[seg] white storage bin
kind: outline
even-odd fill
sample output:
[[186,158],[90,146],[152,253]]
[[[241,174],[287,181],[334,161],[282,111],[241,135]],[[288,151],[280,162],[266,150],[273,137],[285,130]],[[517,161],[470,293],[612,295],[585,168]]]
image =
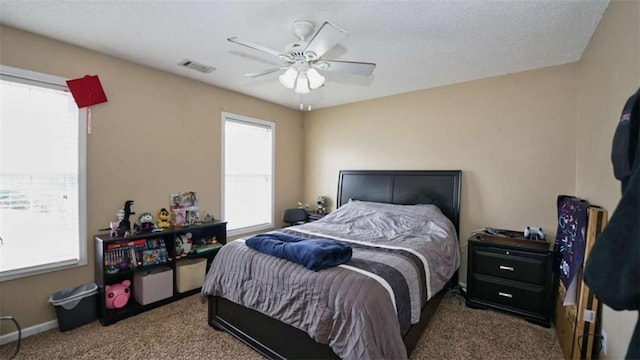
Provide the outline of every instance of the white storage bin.
[[191,259],[181,260],[176,263],[176,279],[177,291],[181,293],[201,287],[205,279],[206,267],[206,259],[202,258],[200,259]]
[[145,305],[168,298],[173,296],[173,272],[171,268],[163,266],[147,270],[138,271],[134,274],[133,289],[134,297],[137,302],[143,305]]

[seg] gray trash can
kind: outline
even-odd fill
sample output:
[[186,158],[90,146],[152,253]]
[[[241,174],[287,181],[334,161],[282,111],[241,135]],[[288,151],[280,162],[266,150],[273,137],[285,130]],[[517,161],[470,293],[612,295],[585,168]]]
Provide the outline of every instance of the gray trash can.
[[54,305],[60,331],[67,331],[94,321],[97,319],[97,306],[98,286],[94,283],[88,283],[75,287],[59,291],[51,295],[48,300]]

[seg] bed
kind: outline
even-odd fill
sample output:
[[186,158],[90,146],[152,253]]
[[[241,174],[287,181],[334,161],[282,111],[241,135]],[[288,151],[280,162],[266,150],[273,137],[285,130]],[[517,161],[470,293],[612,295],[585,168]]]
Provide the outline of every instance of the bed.
[[[348,263],[315,272],[307,270],[297,264],[260,253],[244,245],[243,240],[236,240],[222,248],[213,263],[203,285],[202,294],[208,300],[208,322],[213,328],[228,332],[268,358],[406,358],[412,352],[449,283],[457,285],[457,270],[460,261],[458,243],[461,171],[384,171],[342,170],[339,175],[337,209],[322,219],[311,223],[287,228],[278,231],[303,237],[320,237],[350,244],[353,248],[353,257]],[[430,253],[440,253],[437,258]]]

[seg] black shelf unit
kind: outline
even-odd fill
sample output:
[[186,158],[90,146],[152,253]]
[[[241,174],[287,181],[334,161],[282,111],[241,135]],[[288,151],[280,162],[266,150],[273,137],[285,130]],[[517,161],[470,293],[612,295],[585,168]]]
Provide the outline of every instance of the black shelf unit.
[[[199,292],[199,288],[180,293],[176,287],[176,266],[178,262],[185,259],[202,258],[207,258],[206,271],[220,248],[200,253],[192,252],[187,257],[176,258],[175,239],[177,235],[191,233],[193,242],[197,244],[200,239],[215,237],[217,242],[221,244],[226,244],[226,222],[216,221],[209,223],[180,227],[167,228],[160,232],[140,234],[125,238],[119,237],[110,237],[108,233],[95,235],[95,281],[98,286],[98,317],[102,325],[106,326],[121,320],[195,294]],[[160,266],[165,266],[173,269],[173,296],[147,305],[141,305],[131,296],[126,306],[118,309],[107,309],[105,303],[105,285],[112,285],[127,280],[131,281],[131,292],[135,291],[133,283],[133,279],[135,272],[143,269],[148,270]],[[132,243],[136,241],[145,240],[149,241],[161,240],[167,250],[167,258],[166,262],[122,269],[114,273],[108,273],[105,264],[105,257],[110,247]]]

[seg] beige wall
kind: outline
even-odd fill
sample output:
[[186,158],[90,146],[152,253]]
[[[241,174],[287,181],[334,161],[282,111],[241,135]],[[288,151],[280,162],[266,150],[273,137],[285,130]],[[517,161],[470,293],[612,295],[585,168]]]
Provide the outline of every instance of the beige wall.
[[[221,128],[220,112],[224,111],[276,122],[276,215],[302,198],[303,127],[302,113],[253,98],[72,46],[11,28],[0,27],[0,64],[71,78],[92,74],[99,75],[109,101],[93,107],[93,134],[88,137],[87,171],[88,185],[88,231],[90,236],[114,219],[114,214],[128,198],[135,200],[134,211],[156,213],[160,208],[167,206],[170,192],[192,190],[198,192],[202,209],[218,216],[221,212],[220,144]],[[0,283],[0,314],[15,316],[24,328],[55,319],[54,308],[46,302],[48,296],[59,290],[94,280],[92,238],[88,238],[89,250],[89,264],[84,267]]]
[[[578,96],[578,140],[577,163],[577,181],[576,194],[606,208],[611,216],[620,197],[620,183],[614,179],[610,159],[612,138],[625,101],[640,85],[640,1],[613,1],[607,10],[580,62],[580,77]],[[639,312],[617,312],[605,306],[603,314],[603,328],[608,332],[608,359],[618,359],[624,357]]]
[[[460,236],[463,244],[472,230],[487,226],[520,230],[528,225],[541,226],[547,232],[556,232],[556,195],[573,193],[575,181],[577,66],[572,64],[410,93],[311,112],[305,118],[305,138],[308,142],[305,163],[305,200],[310,201],[322,193],[335,201],[338,170],[343,169],[462,169],[461,221]],[[466,278],[466,255],[460,272],[462,282]]]

